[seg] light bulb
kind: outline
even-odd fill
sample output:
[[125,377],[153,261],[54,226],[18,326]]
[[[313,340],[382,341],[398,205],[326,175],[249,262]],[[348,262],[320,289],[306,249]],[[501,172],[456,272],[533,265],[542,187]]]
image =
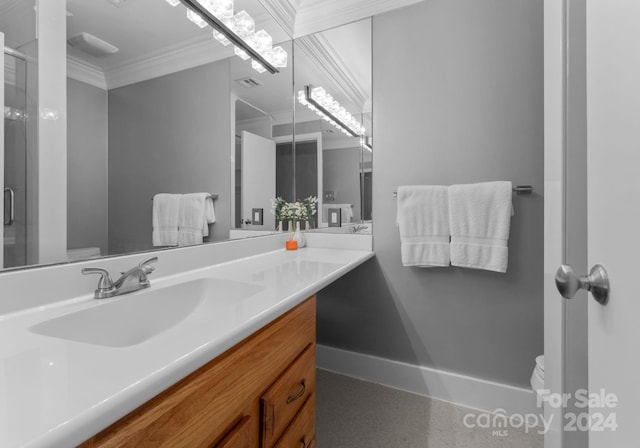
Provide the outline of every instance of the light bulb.
[[259,73],[264,73],[266,70],[262,64],[255,60],[254,61],[253,59],[251,64],[253,69],[257,71]]
[[207,26],[207,22],[198,14],[192,10],[191,9],[187,9],[187,18],[195,24],[201,28],[203,28]]
[[213,30],[213,37],[224,46],[228,46],[231,42],[224,34],[216,30]]
[[272,37],[264,30],[260,30],[254,34],[251,44],[260,54],[264,53],[272,49]]
[[215,0],[210,2],[212,5],[208,8],[210,12],[220,20],[227,19],[233,17],[234,0]]
[[255,21],[244,9],[233,17],[233,27],[236,34],[241,37],[244,38],[253,34],[255,30]]
[[272,62],[275,67],[281,68],[285,68],[287,65],[287,61],[288,55],[286,51],[280,46],[272,47],[271,59],[272,57]]
[[234,53],[239,57],[244,60],[248,60],[249,59],[249,55],[243,50],[240,48],[236,46],[234,48]]

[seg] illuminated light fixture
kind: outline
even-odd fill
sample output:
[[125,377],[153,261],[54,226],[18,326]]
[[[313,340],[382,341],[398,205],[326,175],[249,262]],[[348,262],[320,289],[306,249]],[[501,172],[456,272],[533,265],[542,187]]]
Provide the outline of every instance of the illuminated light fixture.
[[178,6],[181,3],[180,0],[166,0],[168,4],[169,4],[174,7]]
[[281,47],[272,48],[273,39],[264,29],[255,33],[255,20],[244,10],[233,16],[233,0],[166,0],[172,5],[178,1],[187,7],[187,18],[201,27],[210,26],[214,29],[213,37],[224,46],[234,44],[234,53],[244,60],[252,59],[252,67],[261,73],[267,71],[272,74],[279,73],[279,69],[287,66],[287,52]]
[[239,57],[244,60],[248,60],[250,58],[246,51],[245,51],[237,46],[235,46],[234,49],[234,53]]
[[213,32],[213,37],[224,46],[227,46],[231,44],[231,41],[222,33],[214,29]]
[[195,24],[201,28],[203,28],[207,26],[207,22],[203,19],[201,15],[197,13],[190,9],[187,9],[187,18]]
[[370,152],[372,152],[372,142],[370,137],[366,136],[361,136],[361,145]]
[[363,137],[366,133],[365,127],[356,119],[329,94],[321,87],[313,87],[307,84],[304,89],[298,92],[298,101],[302,104],[308,107],[320,117],[334,126],[346,135],[357,137]]
[[279,68],[283,68],[287,66],[287,60],[288,56],[286,51],[280,46],[272,47],[272,50],[269,56],[271,57],[271,61],[273,65]]
[[237,35],[243,38],[246,38],[252,35],[255,31],[255,22],[253,18],[243,9],[242,11],[233,16],[233,29]]
[[251,44],[254,49],[260,53],[264,53],[272,51],[272,37],[264,30],[260,30],[253,35],[251,40]]
[[264,73],[266,70],[260,63],[254,60],[252,60],[251,64],[253,69],[255,70],[259,73]]

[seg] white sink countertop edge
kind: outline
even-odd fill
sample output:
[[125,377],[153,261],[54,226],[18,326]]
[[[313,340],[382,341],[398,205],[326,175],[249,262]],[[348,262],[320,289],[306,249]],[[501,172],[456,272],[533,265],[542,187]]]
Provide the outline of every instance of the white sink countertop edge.
[[[101,305],[91,294],[0,321],[0,383],[0,447],[51,447],[74,446],[86,440],[280,316],[326,286],[374,256],[372,251],[306,248],[293,252],[280,250],[160,278],[151,278],[151,288],[146,291],[203,278],[216,278],[258,285],[262,289],[248,298],[231,303],[220,297],[220,312],[205,316],[195,315],[174,327],[139,344],[127,347],[104,347],[35,334],[28,329],[34,325],[61,315]],[[134,293],[117,299],[128,300],[140,293]]]

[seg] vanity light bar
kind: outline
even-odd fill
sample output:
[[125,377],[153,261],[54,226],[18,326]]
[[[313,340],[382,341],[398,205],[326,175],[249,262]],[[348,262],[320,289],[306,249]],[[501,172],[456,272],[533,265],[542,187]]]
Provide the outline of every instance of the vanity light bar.
[[373,152],[373,146],[372,148],[371,138],[367,136],[362,136],[361,138],[361,142],[362,146],[370,152]]
[[280,73],[280,71],[266,59],[262,55],[249,45],[239,36],[232,30],[205,8],[196,0],[178,0],[188,8],[197,14],[213,28],[226,36],[228,40],[245,52],[265,69],[272,74]]
[[[354,137],[362,137],[359,134],[324,107],[317,101],[313,98],[312,93],[312,85],[306,85],[304,88],[304,100],[306,100],[307,105],[312,105],[314,109],[319,111],[327,117],[334,123]],[[299,101],[303,104],[305,102]]]

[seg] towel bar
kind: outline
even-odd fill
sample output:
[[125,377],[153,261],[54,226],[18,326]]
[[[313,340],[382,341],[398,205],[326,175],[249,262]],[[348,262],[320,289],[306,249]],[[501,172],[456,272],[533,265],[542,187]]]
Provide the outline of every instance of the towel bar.
[[[533,186],[529,185],[520,185],[513,187],[512,191],[516,194],[529,194],[533,192]],[[393,191],[393,198],[397,197],[397,191]]]
[[[214,201],[218,199],[218,195],[216,194],[210,194],[206,197],[212,199]],[[150,199],[153,200],[153,198]]]

